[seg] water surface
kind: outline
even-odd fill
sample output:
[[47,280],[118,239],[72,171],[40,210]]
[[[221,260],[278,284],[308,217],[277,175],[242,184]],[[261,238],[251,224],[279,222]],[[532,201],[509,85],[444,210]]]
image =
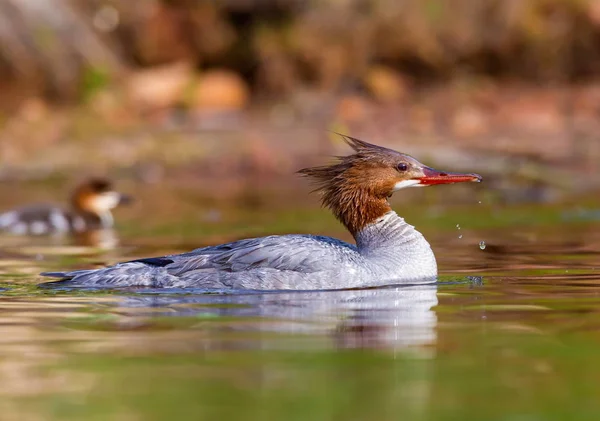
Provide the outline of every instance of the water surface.
[[322,292],[210,294],[186,290],[140,290],[94,291],[37,288],[39,271],[100,265],[125,259],[174,252],[217,241],[270,232],[316,232],[347,237],[328,215],[316,207],[286,209],[285,205],[262,219],[249,209],[218,214],[211,207],[182,218],[145,223],[144,210],[132,210],[120,220],[121,237],[118,247],[99,247],[93,240],[77,241],[1,238],[0,259],[0,409],[5,419],[161,420],[165,419],[410,420],[600,420],[600,278],[599,274],[600,224],[573,205],[548,208],[528,206],[491,212],[489,208],[472,206],[412,209],[408,220],[426,233],[436,252],[441,273],[439,285]]

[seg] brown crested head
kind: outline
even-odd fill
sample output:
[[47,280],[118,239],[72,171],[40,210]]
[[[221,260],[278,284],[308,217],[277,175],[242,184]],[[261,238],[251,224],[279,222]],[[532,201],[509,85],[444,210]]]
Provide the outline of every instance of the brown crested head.
[[387,200],[395,191],[409,187],[420,187],[438,184],[449,184],[461,182],[481,182],[481,176],[474,174],[453,173],[437,171],[422,164],[411,156],[383,147],[371,144],[349,136],[341,135],[348,145],[354,150],[354,154],[337,158],[336,162],[330,165],[301,169],[299,173],[314,179],[318,185],[317,190],[321,192],[323,205],[332,210],[337,219],[341,221],[354,236],[366,226],[392,210]]
[[114,191],[112,181],[102,178],[92,178],[83,182],[76,187],[71,196],[71,204],[77,210],[94,214],[101,215],[107,212],[119,205],[130,201],[129,197]]

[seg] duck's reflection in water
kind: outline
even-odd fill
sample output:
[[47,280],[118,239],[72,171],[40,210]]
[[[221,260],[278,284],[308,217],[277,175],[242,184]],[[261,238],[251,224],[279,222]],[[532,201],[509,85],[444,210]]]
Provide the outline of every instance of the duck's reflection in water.
[[[119,306],[137,307],[136,315],[144,315],[143,307],[148,307],[148,315],[191,316],[216,316],[232,318],[226,329],[313,335],[317,346],[325,345],[316,337],[324,337],[331,340],[331,346],[342,347],[358,347],[395,349],[435,345],[437,317],[432,308],[437,305],[437,287],[433,285],[416,286],[398,286],[373,289],[303,292],[282,292],[226,294],[172,294],[166,295],[158,290],[154,293],[139,293],[127,296],[119,302]],[[254,338],[262,343],[256,346],[264,346],[264,337]]]

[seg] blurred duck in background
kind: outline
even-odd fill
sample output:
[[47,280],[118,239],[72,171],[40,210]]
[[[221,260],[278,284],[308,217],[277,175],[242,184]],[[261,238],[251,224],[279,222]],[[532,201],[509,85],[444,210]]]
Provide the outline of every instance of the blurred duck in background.
[[112,184],[109,180],[101,178],[91,178],[78,185],[71,194],[70,204],[68,208],[53,204],[42,204],[26,206],[0,214],[0,230],[8,233],[20,235],[43,235],[72,233],[74,234],[112,228],[114,221],[111,210],[118,206],[132,201],[131,197],[115,191]]

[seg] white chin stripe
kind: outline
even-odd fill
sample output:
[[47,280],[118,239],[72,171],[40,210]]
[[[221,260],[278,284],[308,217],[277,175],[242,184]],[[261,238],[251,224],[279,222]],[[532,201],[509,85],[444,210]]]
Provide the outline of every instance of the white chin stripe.
[[90,200],[90,208],[98,212],[103,212],[115,208],[119,204],[121,197],[120,193],[114,192],[105,192]]
[[413,187],[422,187],[425,185],[420,184],[420,180],[410,179],[408,180],[404,180],[396,183],[394,187],[394,191],[397,191],[404,188]]

